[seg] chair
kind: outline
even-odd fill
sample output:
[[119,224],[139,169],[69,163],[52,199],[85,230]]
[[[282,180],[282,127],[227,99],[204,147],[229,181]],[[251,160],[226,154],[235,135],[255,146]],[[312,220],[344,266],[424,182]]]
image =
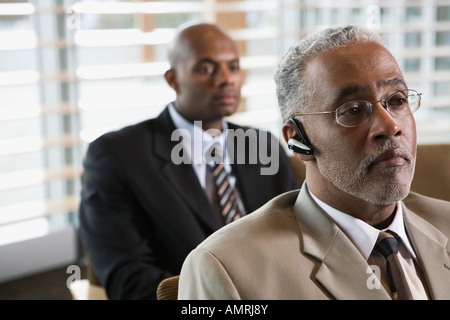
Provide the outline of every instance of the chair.
[[179,275],[175,275],[177,276],[170,277],[165,279],[161,281],[157,288],[157,300],[177,300],[178,294]]
[[425,144],[417,146],[417,155],[415,173],[413,181],[411,186],[411,190],[422,194],[428,196],[445,200],[450,202],[450,144]]

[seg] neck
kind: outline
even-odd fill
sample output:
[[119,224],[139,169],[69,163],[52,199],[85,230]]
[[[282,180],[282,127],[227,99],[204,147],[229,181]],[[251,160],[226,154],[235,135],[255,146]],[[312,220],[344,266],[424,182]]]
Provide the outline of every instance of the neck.
[[205,131],[211,129],[215,129],[220,131],[221,133],[223,130],[223,123],[222,119],[216,119],[218,120],[208,121],[202,121],[202,129]]
[[204,115],[199,115],[191,114],[186,112],[180,108],[179,107],[177,103],[174,104],[174,105],[177,112],[187,121],[193,124],[195,124],[195,122],[201,122],[202,128],[205,131],[211,129],[219,130],[221,133],[223,130],[223,119],[220,117],[212,119],[204,119]]
[[308,177],[308,172],[307,170],[306,181],[309,190],[318,198],[330,206],[340,211],[350,215],[365,222],[370,225],[378,229],[383,229],[390,225],[395,215],[397,203],[394,203],[386,205],[376,205],[365,200],[346,193],[327,183],[315,183],[315,180]]

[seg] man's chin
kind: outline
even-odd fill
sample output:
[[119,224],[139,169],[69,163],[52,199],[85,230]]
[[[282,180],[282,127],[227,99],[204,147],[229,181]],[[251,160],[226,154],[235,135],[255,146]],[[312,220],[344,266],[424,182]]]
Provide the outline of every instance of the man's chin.
[[410,184],[402,183],[392,183],[381,188],[373,186],[373,188],[371,188],[371,192],[367,192],[366,194],[361,197],[367,201],[373,204],[380,205],[389,205],[405,199],[408,195],[410,191]]
[[219,114],[223,117],[227,117],[233,115],[237,110],[237,105],[222,104],[218,106],[218,108]]

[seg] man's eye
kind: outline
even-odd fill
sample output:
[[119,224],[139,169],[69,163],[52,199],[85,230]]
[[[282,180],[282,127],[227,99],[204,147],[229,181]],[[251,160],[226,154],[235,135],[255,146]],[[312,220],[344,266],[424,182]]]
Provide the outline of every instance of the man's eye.
[[356,106],[350,108],[346,110],[344,110],[346,111],[341,114],[343,115],[353,115],[358,113],[361,112],[360,108]]
[[397,99],[393,99],[389,100],[389,105],[394,106],[401,106],[406,104],[407,102],[408,101],[404,98],[395,98]]
[[201,74],[213,74],[215,70],[216,69],[212,66],[208,65],[203,65],[198,68],[198,72]]
[[340,110],[339,109],[338,115],[341,116],[352,116],[357,115],[363,112],[365,112],[365,107],[357,104],[352,104],[348,106],[346,106]]
[[387,100],[388,107],[393,108],[401,108],[409,104],[406,96],[401,93],[397,93],[389,98],[388,102]]
[[233,64],[229,66],[229,70],[233,72],[239,71],[240,69],[240,65],[238,64]]

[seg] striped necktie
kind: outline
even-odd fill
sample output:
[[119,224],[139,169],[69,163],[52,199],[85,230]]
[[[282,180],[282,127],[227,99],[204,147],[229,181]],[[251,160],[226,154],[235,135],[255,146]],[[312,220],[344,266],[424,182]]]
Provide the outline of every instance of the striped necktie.
[[428,298],[422,283],[416,273],[402,257],[398,253],[398,241],[394,236],[394,235],[388,232],[380,232],[377,242],[377,248],[382,255],[386,259],[390,290],[393,295],[393,299],[398,300],[426,300]]
[[228,178],[228,174],[225,169],[223,158],[223,154],[221,151],[221,149],[216,147],[210,152],[214,159],[214,163],[211,167],[218,197],[219,207],[222,215],[226,224],[227,224],[241,217],[241,215],[237,204],[234,187],[230,183]]

